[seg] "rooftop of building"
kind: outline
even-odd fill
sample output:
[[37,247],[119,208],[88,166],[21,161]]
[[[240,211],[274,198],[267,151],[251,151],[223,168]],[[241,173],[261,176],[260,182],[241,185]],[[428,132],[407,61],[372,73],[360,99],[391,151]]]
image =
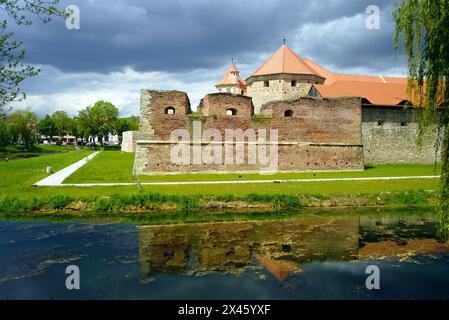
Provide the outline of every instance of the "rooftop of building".
[[[235,85],[238,84],[242,86],[246,86],[246,82],[240,77],[238,68],[234,62],[232,62],[230,66],[226,72],[224,76],[216,85],[217,86]],[[237,82],[235,81],[237,78]]]
[[[314,85],[320,96],[327,98],[331,98],[353,96],[361,97],[364,104],[380,105],[385,106],[401,106],[408,101],[407,84],[407,78],[364,75],[341,74],[333,72],[323,67],[317,63],[309,59],[303,59],[284,43],[272,56],[253,73],[249,79],[255,79],[253,77],[286,74],[314,76],[323,79],[324,83]],[[239,71],[233,62],[228,69],[224,77],[216,86],[236,84],[234,75],[237,75],[238,83],[246,86],[248,84],[239,76]]]

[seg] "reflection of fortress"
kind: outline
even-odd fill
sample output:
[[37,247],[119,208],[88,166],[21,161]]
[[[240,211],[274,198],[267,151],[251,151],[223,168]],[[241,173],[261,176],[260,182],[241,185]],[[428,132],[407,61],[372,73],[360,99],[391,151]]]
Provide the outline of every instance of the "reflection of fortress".
[[[416,234],[417,226],[399,233],[394,228],[398,221],[394,219],[387,221],[392,226],[374,224],[357,216],[348,217],[306,217],[285,221],[245,222],[206,224],[139,227],[141,273],[143,278],[159,273],[173,273],[200,274],[210,272],[226,272],[238,274],[252,267],[260,265],[271,273],[278,281],[283,281],[291,274],[301,271],[301,265],[308,262],[329,260],[334,261],[350,261],[362,258],[376,258],[411,253],[440,253],[449,251],[449,244],[439,244],[434,239],[424,239]],[[407,223],[414,225],[414,221],[409,219]],[[416,238],[408,239],[407,235]],[[431,238],[431,232],[427,236]]]

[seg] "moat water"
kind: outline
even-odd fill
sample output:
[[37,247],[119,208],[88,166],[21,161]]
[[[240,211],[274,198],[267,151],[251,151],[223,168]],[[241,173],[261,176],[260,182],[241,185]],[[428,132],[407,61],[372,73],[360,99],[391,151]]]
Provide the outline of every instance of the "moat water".
[[[270,221],[164,225],[148,225],[144,223],[114,222],[101,220],[52,222],[36,220],[0,220],[0,299],[418,299],[449,299],[449,244],[435,240],[436,222],[432,213],[410,211],[382,211],[357,213],[353,212],[333,214],[305,214],[284,220]],[[80,290],[66,289],[66,267],[76,265],[80,271]],[[380,290],[367,290],[366,283],[368,266],[378,266]]]

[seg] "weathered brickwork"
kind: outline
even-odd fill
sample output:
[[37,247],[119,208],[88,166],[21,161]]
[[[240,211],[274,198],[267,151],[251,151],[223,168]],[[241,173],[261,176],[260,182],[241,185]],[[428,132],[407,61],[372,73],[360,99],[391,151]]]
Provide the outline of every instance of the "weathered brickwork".
[[205,97],[204,97],[199,106],[198,111],[205,116],[220,116],[222,117],[227,115],[227,111],[234,111],[236,116],[247,118],[251,117],[254,113],[254,109],[251,97],[249,97],[238,95],[223,94],[217,93],[219,94],[209,94]]
[[430,134],[424,139],[421,148],[417,147],[416,140],[418,133],[418,127],[415,111],[410,109],[406,110],[400,107],[363,106],[362,127],[364,150],[366,163],[378,164],[393,163],[409,163],[434,164],[437,158],[434,145],[435,137]]
[[[317,99],[308,97],[304,97],[299,99],[291,101],[282,101],[269,103],[263,106],[261,110],[261,114],[273,117],[271,127],[279,130],[280,141],[302,141],[323,143],[362,144],[361,137],[361,99],[352,97],[333,99]],[[290,117],[286,116],[290,111]]]
[[[141,129],[150,128],[151,134],[137,142],[135,169],[140,174],[202,172],[254,172],[267,169],[268,164],[259,162],[253,163],[248,158],[248,149],[260,144],[242,143],[245,156],[242,163],[235,163],[237,146],[235,142],[226,141],[226,131],[239,129],[243,131],[252,130],[257,139],[261,133],[260,129],[266,129],[269,138],[270,129],[278,130],[278,155],[276,167],[281,171],[338,170],[362,170],[364,166],[363,149],[361,142],[361,101],[357,98],[322,99],[302,98],[297,100],[274,102],[264,105],[262,115],[255,117],[251,98],[223,93],[207,95],[202,101],[199,108],[203,115],[191,113],[189,100],[186,94],[178,91],[143,91],[141,111]],[[195,146],[189,140],[190,160],[181,164],[172,162],[171,154],[173,147],[181,145],[178,139],[170,137],[174,130],[185,130],[192,138],[200,125],[201,134],[208,129],[216,130],[219,140],[203,139],[200,146],[215,150],[220,145],[222,154],[217,156],[213,151],[205,153],[221,160],[211,165],[194,160]],[[229,147],[234,160],[227,163],[224,151]],[[273,145],[268,144],[268,153]]]

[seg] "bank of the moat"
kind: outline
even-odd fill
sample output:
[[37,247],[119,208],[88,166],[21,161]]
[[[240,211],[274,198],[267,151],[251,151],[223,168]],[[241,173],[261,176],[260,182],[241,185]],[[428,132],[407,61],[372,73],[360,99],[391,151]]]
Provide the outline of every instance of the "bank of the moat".
[[252,194],[243,196],[233,195],[208,196],[196,195],[181,196],[177,195],[166,195],[151,193],[138,193],[132,194],[78,198],[64,195],[60,195],[47,198],[39,198],[23,199],[8,197],[0,201],[0,215],[6,216],[11,215],[41,216],[50,215],[84,216],[95,214],[117,214],[124,213],[135,214],[155,212],[163,213],[188,212],[193,215],[197,212],[229,213],[236,212],[266,212],[295,211],[312,208],[433,208],[437,202],[437,193],[430,191],[406,191],[402,192],[389,192],[381,193],[341,195],[274,195]]

